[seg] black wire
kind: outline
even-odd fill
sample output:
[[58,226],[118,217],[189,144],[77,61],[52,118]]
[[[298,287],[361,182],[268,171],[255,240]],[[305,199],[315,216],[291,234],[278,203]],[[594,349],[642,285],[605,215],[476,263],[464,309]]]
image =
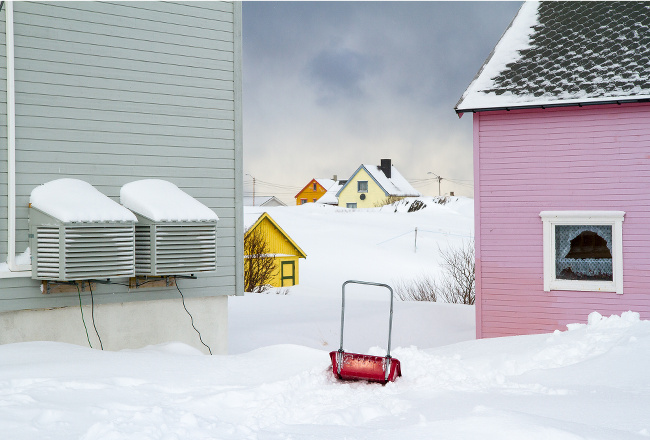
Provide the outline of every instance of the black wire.
[[87,338],[90,348],[93,348],[89,338],[89,336],[88,332],[83,313],[79,284],[75,282],[78,292],[79,302],[82,320],[86,333]]
[[90,291],[91,301],[91,313],[93,325],[94,328],[97,336],[100,343],[101,350],[104,350],[102,341],[95,323],[94,312],[94,298],[92,288],[92,282],[88,281]]
[[191,324],[192,326],[199,336],[200,342],[205,346],[208,348],[210,355],[212,355],[212,353],[211,349],[202,339],[201,334],[194,324],[193,318],[191,314],[187,308],[185,304],[184,297],[178,285],[177,279],[175,279],[175,283],[178,290],[181,296],[183,306],[188,315],[190,316],[191,320]]

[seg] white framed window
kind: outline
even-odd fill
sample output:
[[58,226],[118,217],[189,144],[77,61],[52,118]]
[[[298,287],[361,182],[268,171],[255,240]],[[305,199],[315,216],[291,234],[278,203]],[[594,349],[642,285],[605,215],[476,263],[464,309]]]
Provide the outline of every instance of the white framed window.
[[367,193],[368,191],[368,181],[358,181],[357,184],[359,193]]
[[357,203],[346,203],[346,208],[350,208],[355,209],[357,208]]
[[301,204],[305,204],[309,201],[306,199],[302,199],[300,200]]
[[622,228],[625,212],[621,211],[542,211],[540,215],[543,225],[544,290],[599,291],[623,293],[623,269]]

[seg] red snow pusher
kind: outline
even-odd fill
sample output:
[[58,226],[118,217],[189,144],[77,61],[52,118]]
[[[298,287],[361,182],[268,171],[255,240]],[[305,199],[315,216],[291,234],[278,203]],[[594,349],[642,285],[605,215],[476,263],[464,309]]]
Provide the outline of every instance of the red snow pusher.
[[[349,280],[343,283],[342,292],[341,329],[340,346],[339,350],[330,352],[330,356],[332,364],[333,373],[341,380],[363,380],[385,384],[390,381],[394,381],[401,373],[400,361],[390,356],[393,310],[393,291],[391,287],[385,284]],[[384,287],[388,288],[390,292],[390,307],[388,341],[387,353],[385,357],[359,354],[353,353],[348,353],[343,350],[343,337],[345,305],[345,289],[346,285],[351,283]]]

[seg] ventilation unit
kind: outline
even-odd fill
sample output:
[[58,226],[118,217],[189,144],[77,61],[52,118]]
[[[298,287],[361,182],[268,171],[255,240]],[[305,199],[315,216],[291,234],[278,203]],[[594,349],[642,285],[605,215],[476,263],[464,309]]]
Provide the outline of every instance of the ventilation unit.
[[131,277],[135,272],[135,216],[129,211],[99,192],[88,183],[74,179],[59,179],[40,186],[33,190],[30,199],[29,222],[29,236],[32,253],[32,279],[69,281],[106,278]]
[[137,215],[138,223],[135,229],[136,241],[135,271],[137,276],[158,276],[192,274],[197,272],[216,271],[217,246],[216,239],[217,215],[210,209],[171,183],[163,180],[147,179],[129,183],[123,186],[120,195],[121,203]]

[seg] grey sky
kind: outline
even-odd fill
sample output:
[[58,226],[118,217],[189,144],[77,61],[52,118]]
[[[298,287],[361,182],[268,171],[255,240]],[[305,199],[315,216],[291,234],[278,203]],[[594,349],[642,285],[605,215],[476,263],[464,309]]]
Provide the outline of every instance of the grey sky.
[[252,192],[251,175],[256,177],[256,195],[275,195],[287,203],[295,203],[293,196],[314,177],[347,178],[361,164],[378,164],[381,158],[392,158],[395,166],[425,195],[438,195],[438,184],[428,172],[433,172],[456,182],[442,180],[442,192],[472,196],[472,127],[470,114],[459,120],[452,109],[518,10],[521,2],[243,2],[244,100],[244,166],[246,195]]

